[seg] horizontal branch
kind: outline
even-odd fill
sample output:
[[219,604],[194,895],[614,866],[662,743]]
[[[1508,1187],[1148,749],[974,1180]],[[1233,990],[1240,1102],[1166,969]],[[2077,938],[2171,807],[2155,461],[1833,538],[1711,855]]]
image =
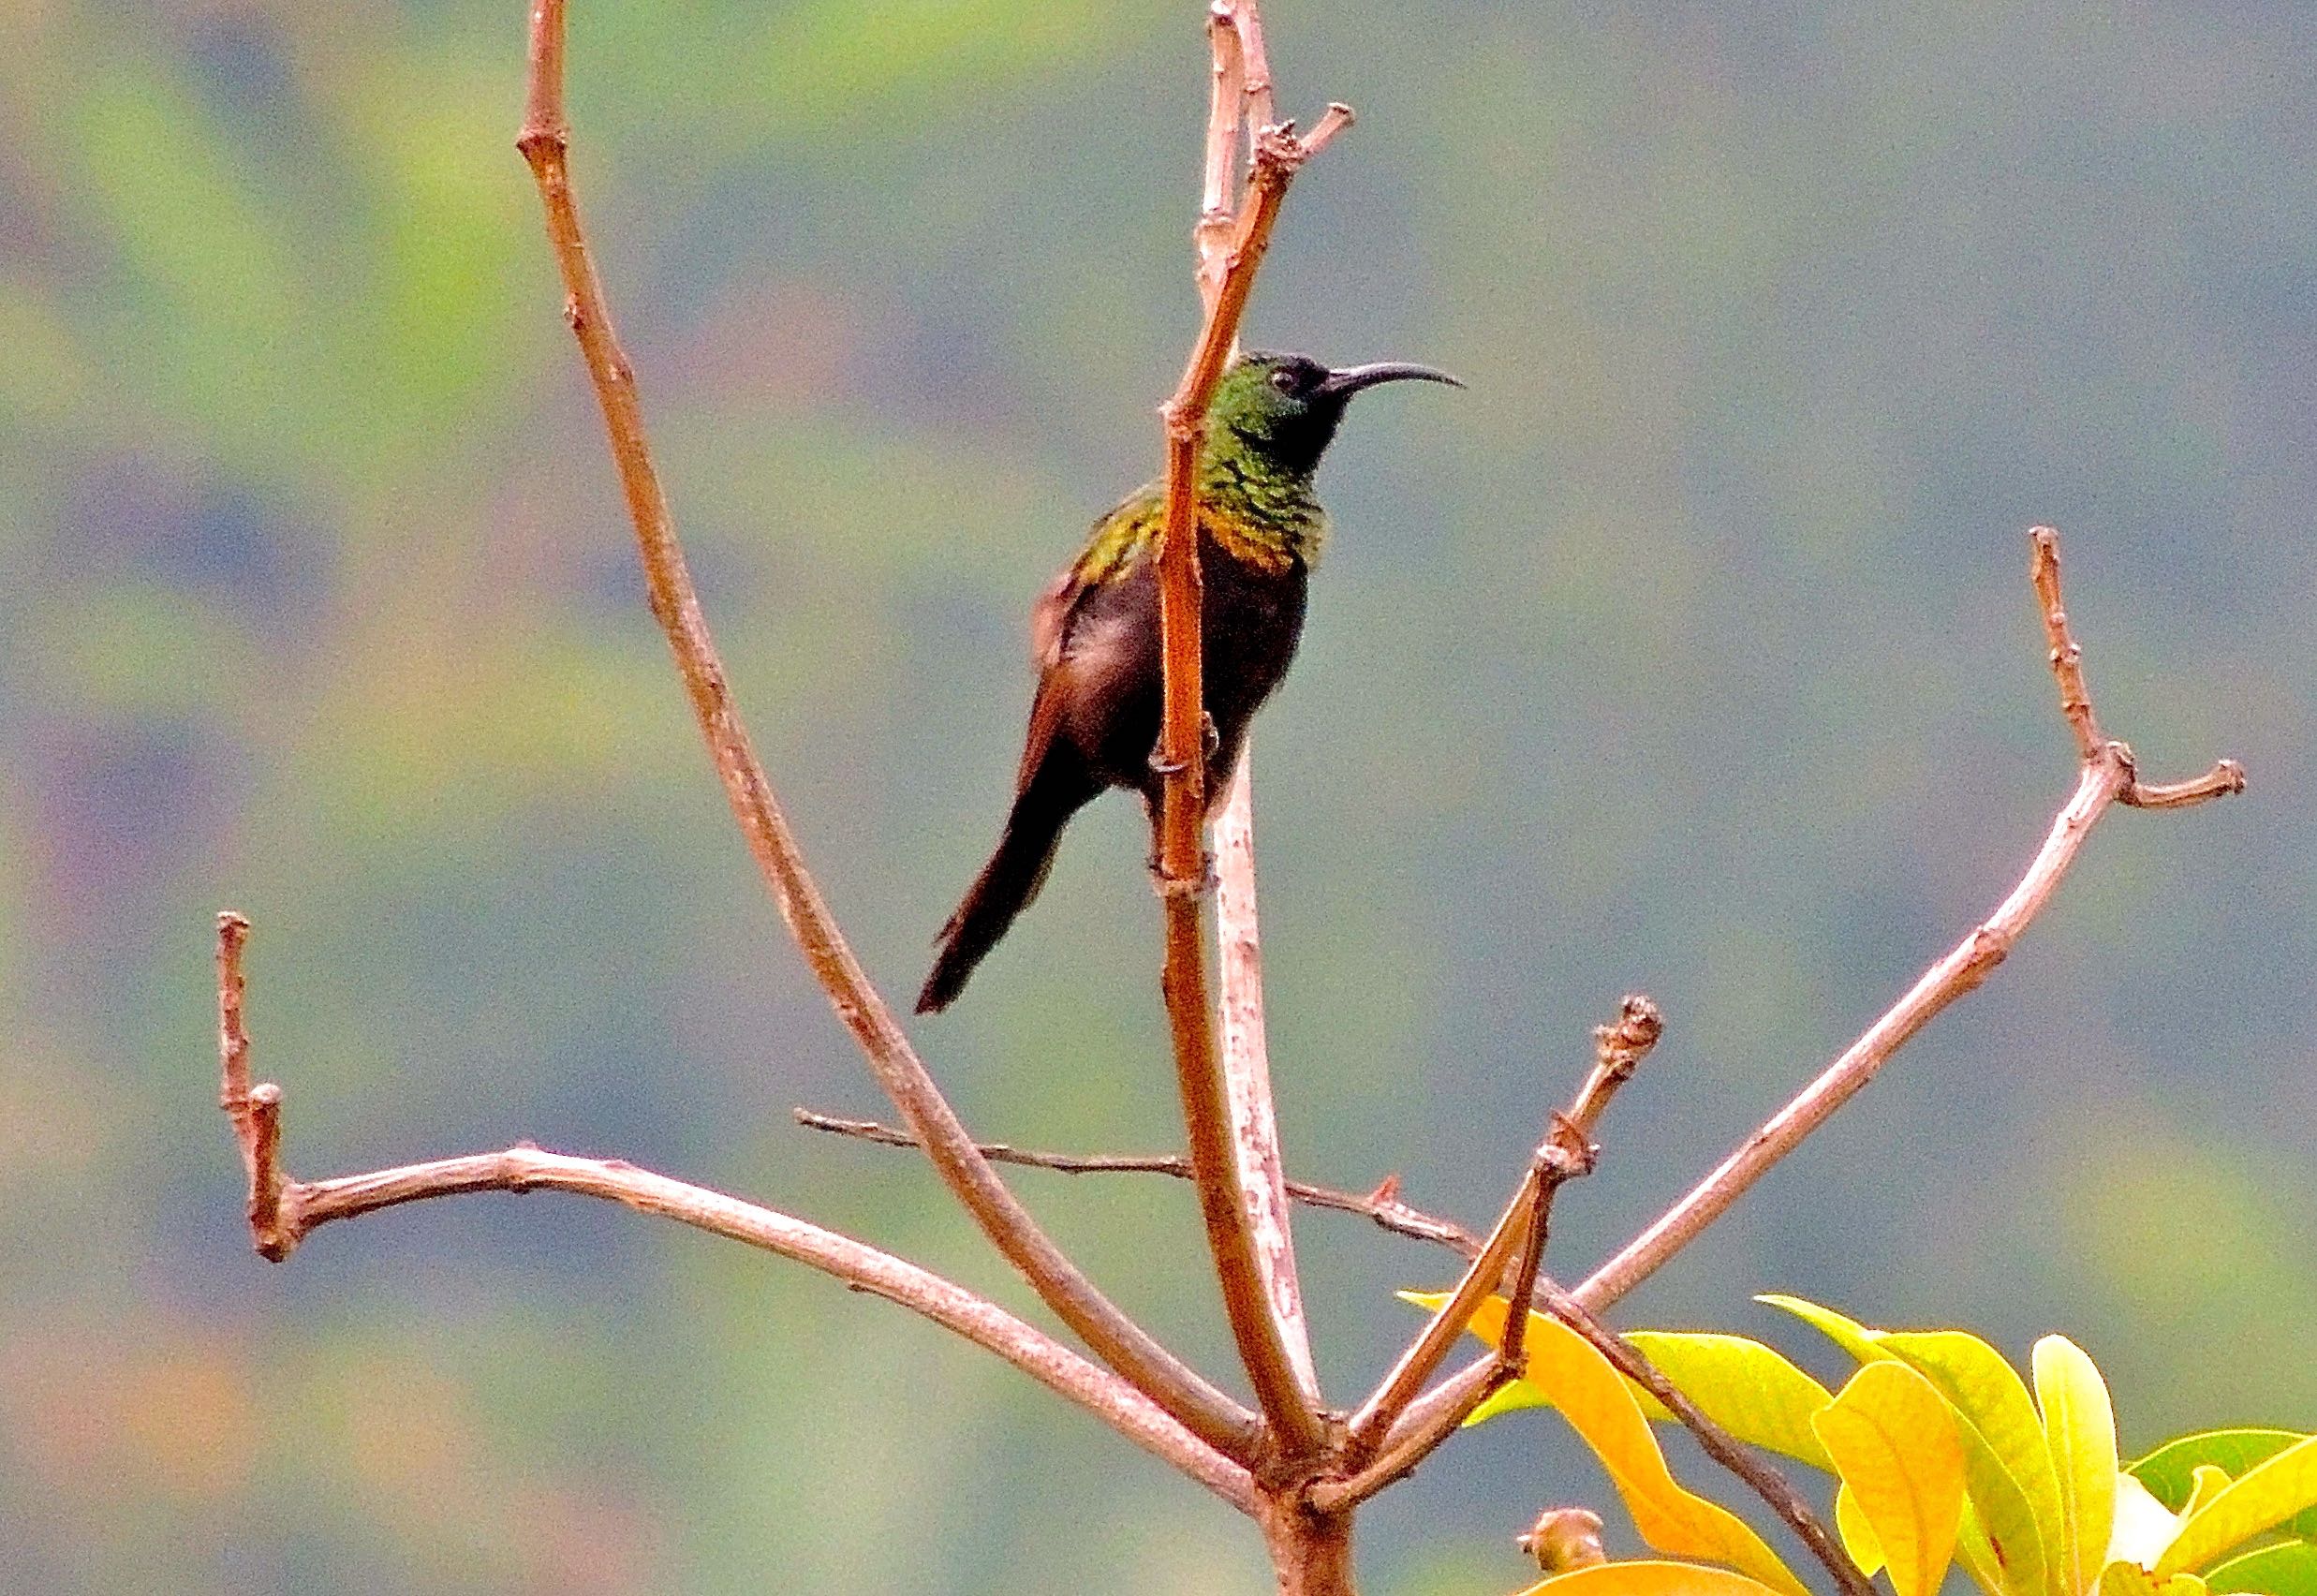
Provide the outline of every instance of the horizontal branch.
[[[1285,1188],[1291,1199],[1305,1205],[1365,1217],[1390,1233],[1448,1248],[1468,1260],[1480,1253],[1481,1240],[1461,1225],[1414,1208],[1397,1200],[1398,1178],[1394,1175],[1365,1194],[1289,1179]],[[1189,1160],[1180,1155],[1070,1154],[1018,1148],[1004,1143],[979,1143],[976,1149],[990,1161],[1070,1175],[1149,1174],[1187,1180],[1191,1177]],[[891,1147],[922,1151],[922,1144],[908,1132],[870,1120],[839,1118],[799,1107],[792,1114],[802,1127]]]
[[965,1287],[874,1247],[766,1207],[616,1160],[565,1156],[527,1145],[315,1181],[291,1180],[280,1161],[280,1089],[272,1083],[251,1085],[241,959],[249,925],[230,912],[219,916],[218,963],[222,1103],[236,1127],[250,1181],[249,1215],[255,1245],[265,1257],[279,1263],[322,1225],[414,1202],[488,1191],[558,1190],[621,1204],[802,1263],[861,1291],[901,1305],[999,1356],[1247,1513],[1254,1510],[1250,1476],[1122,1380]]

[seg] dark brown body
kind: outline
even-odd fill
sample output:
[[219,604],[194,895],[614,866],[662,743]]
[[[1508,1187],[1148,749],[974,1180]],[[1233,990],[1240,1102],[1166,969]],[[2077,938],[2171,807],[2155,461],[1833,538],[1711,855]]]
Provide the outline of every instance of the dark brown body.
[[[1131,788],[1155,806],[1161,781],[1151,761],[1159,733],[1162,690],[1158,595],[1154,560],[1143,556],[1109,581],[1087,585],[1073,568],[1041,600],[1032,623],[1040,672],[1014,801],[1000,845],[939,937],[940,953],[917,1002],[920,1013],[944,1009],[1042,884],[1064,826],[1074,813],[1109,787]],[[1304,622],[1309,573],[1300,557],[1273,571],[1245,564],[1209,537],[1202,537],[1203,702],[1216,732],[1205,777],[1210,810],[1227,789],[1253,716],[1282,680],[1297,649]]]

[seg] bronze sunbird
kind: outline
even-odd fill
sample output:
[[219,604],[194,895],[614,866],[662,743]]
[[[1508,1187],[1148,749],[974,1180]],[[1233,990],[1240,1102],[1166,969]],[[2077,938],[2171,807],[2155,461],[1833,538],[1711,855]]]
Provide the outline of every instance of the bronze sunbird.
[[[944,1010],[1042,885],[1066,822],[1107,787],[1134,789],[1155,810],[1163,782],[1154,763],[1163,698],[1156,553],[1164,520],[1163,482],[1141,487],[1097,522],[1084,550],[1043,593],[1031,613],[1032,653],[1039,675],[1011,809],[996,850],[937,938],[938,956],[916,1003],[919,1013]],[[1462,386],[1449,375],[1422,365],[1388,362],[1334,370],[1305,356],[1249,352],[1224,373],[1208,408],[1199,475],[1203,704],[1209,722],[1205,789],[1211,810],[1228,787],[1251,717],[1279,684],[1296,651],[1305,619],[1307,579],[1328,526],[1312,487],[1314,472],[1353,395],[1379,384],[1412,378]]]

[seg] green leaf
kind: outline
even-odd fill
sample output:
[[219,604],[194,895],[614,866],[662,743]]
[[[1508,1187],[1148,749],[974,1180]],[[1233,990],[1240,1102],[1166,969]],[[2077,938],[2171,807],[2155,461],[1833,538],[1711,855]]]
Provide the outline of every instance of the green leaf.
[[1835,1502],[1835,1515],[1837,1530],[1848,1554],[1863,1574],[1871,1578],[1886,1562],[1873,1530],[1851,1487],[1846,1483],[1837,1485]]
[[[1699,1332],[1634,1331],[1624,1337],[1704,1413],[1741,1441],[1831,1470],[1833,1462],[1810,1426],[1810,1417],[1834,1400],[1826,1388],[1775,1350],[1744,1337]],[[1651,1419],[1671,1420],[1674,1416],[1652,1396],[1636,1390],[1644,1411]]]
[[2155,1570],[2160,1575],[2198,1569],[2254,1534],[2276,1528],[2317,1503],[2317,1438],[2311,1436],[2257,1465],[2220,1491],[2187,1521]]
[[2265,1547],[2221,1563],[2206,1575],[2206,1582],[2213,1592],[2258,1592],[2265,1596],[2317,1596],[2317,1544],[2298,1540]]
[[2032,1352],[2032,1368],[2046,1443],[2059,1485],[2062,1521],[2057,1563],[2062,1592],[2086,1591],[2100,1578],[2113,1523],[2118,1466],[2112,1406],[2105,1384],[2091,1358],[2066,1337],[2054,1335],[2037,1341]]
[[[2129,1470],[2168,1508],[2178,1513],[2188,1507],[2194,1488],[2194,1471],[2199,1466],[2213,1465],[2234,1478],[2307,1438],[2300,1432],[2268,1428],[2232,1428],[2202,1432],[2182,1437],[2162,1446],[2130,1466]],[[2300,1515],[2283,1528],[2299,1539],[2317,1540],[2317,1510]]]
[[1763,1596],[1770,1588],[1744,1575],[1719,1569],[1671,1561],[1636,1560],[1604,1563],[1557,1575],[1521,1591],[1520,1596]]
[[1954,1554],[1964,1501],[1963,1451],[1952,1407],[1927,1379],[1896,1360],[1868,1361],[1812,1424],[1873,1531],[1898,1596],[1935,1596]]

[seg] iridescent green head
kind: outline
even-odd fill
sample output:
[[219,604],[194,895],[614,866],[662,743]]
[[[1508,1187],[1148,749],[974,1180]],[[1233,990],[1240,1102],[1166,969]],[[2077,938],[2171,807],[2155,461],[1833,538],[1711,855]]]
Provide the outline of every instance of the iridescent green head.
[[1210,455],[1250,452],[1271,468],[1306,477],[1326,450],[1351,398],[1367,388],[1398,380],[1424,380],[1463,387],[1456,378],[1430,367],[1404,362],[1380,362],[1335,370],[1302,355],[1249,351],[1223,375],[1208,409]]

